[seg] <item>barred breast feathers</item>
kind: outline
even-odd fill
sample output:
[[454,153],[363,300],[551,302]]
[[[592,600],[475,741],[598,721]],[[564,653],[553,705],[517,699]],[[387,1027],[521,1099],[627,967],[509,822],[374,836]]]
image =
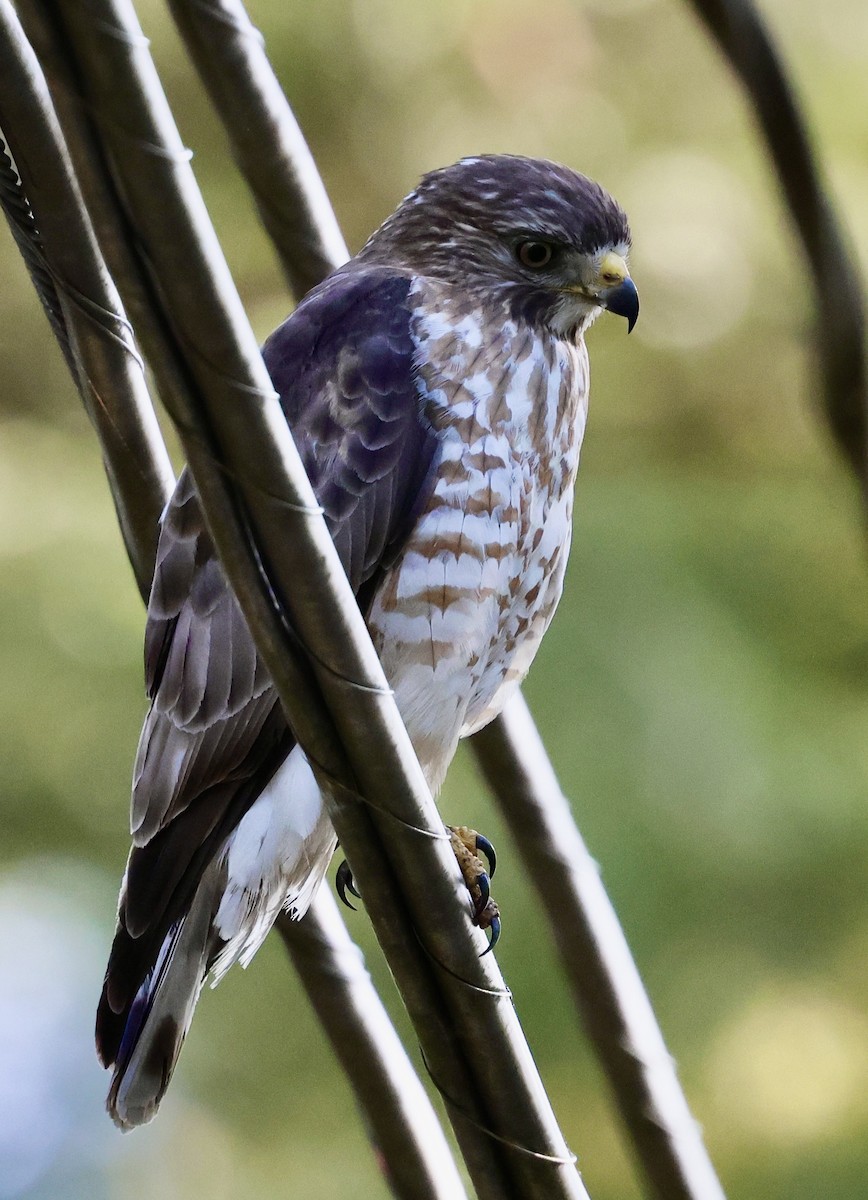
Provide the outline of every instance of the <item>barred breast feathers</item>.
[[560,596],[570,537],[573,488],[587,409],[588,373],[585,346],[539,333],[512,318],[496,300],[478,308],[473,297],[427,280],[414,284],[419,375],[428,417],[441,433],[436,486],[402,555],[385,577],[372,606],[369,625],[409,731],[432,786],[437,787],[458,739],[490,720],[526,672]]

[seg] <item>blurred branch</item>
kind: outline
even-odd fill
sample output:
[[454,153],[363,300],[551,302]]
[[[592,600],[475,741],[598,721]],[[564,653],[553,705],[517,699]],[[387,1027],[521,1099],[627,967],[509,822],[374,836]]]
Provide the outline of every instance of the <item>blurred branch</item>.
[[[583,846],[573,845],[562,821],[569,819],[560,790],[535,738],[529,715],[514,703],[502,722],[481,734],[475,745],[485,773],[493,779],[514,830],[525,825],[529,832],[516,840],[524,850],[524,836],[543,840],[536,853],[554,860],[556,881],[552,887],[533,872],[550,910],[564,960],[600,1053],[613,1059],[607,1066],[628,1120],[642,1119],[632,1133],[660,1196],[720,1194],[699,1189],[703,1168],[690,1160],[700,1139],[689,1135],[691,1122],[674,1076],[661,1069],[662,1040],[651,1016],[652,1035],[641,1050],[635,1041],[637,1029],[647,1034],[644,992],[636,1006],[629,954],[625,972],[620,933],[594,890],[601,887]],[[830,420],[838,438],[865,487],[865,375],[861,290],[832,209],[820,183],[810,144],[780,62],[756,13],[747,3],[693,1],[750,91],[811,267],[818,298],[818,342]],[[300,291],[316,280],[319,271],[344,252],[326,238],[298,245],[294,265],[292,241],[312,230],[282,219],[276,199],[295,152],[292,141],[286,143],[286,161],[271,179],[264,175],[253,183],[263,218],[279,244],[292,285]],[[225,118],[231,132],[241,124],[232,108],[231,64],[221,60]],[[255,172],[256,127],[245,128],[238,157],[247,173]],[[175,1],[176,17],[194,7],[215,21],[237,6]],[[587,910],[579,927],[571,931],[562,907],[571,888]],[[674,1128],[654,1131],[662,1116],[655,1108],[674,1082],[678,1100],[667,1116]],[[668,1157],[683,1176],[680,1192],[669,1176],[657,1177],[661,1162]],[[248,46],[244,52],[248,83],[256,89],[255,57]],[[263,105],[262,118],[280,124],[271,98]],[[561,853],[553,855],[551,835],[559,829]],[[577,861],[563,859],[564,844],[571,847]],[[547,810],[551,828],[546,832],[540,822]],[[225,46],[210,47],[215,63]],[[248,24],[235,31],[249,38]],[[203,43],[202,58],[209,59],[209,46]],[[639,1110],[646,1102],[652,1109],[643,1115]],[[631,1037],[626,1049],[619,1041]],[[600,992],[612,994],[600,1001]]]
[[[456,867],[382,672],[319,513],[200,198],[140,30],[127,3],[53,4],[48,11],[60,12],[84,90],[108,152],[142,261],[158,283],[166,321],[184,354],[193,386],[173,411],[223,563],[294,726],[329,796],[331,814],[417,1028],[426,1056],[451,1106],[460,1141],[473,1129],[467,1160],[481,1195],[585,1195],[548,1104],[508,996],[491,957],[482,960]],[[407,927],[416,927],[425,949],[409,955],[412,975],[394,945],[407,946]],[[481,1155],[478,1148],[493,1134],[498,1154]],[[299,656],[299,639],[317,652]],[[253,526],[264,553],[258,553],[249,526]],[[331,620],[321,621],[324,598]],[[361,804],[359,793],[377,800]],[[263,579],[266,561],[272,580]]]
[[[165,319],[153,282],[136,251],[134,230],[130,227],[91,115],[81,101],[68,48],[47,11],[38,3],[22,0],[18,9],[25,33],[38,56],[73,166],[75,178],[109,272],[119,292],[146,359],[155,374],[157,387],[167,409],[172,409],[191,386],[183,353]],[[141,580],[145,600],[149,594],[153,563],[153,554],[147,564],[147,577]],[[131,481],[135,475],[135,462],[130,445],[126,473]],[[166,453],[164,447],[157,451],[156,444],[151,448],[154,455]],[[125,445],[114,449],[124,454]],[[120,396],[114,401],[122,408]],[[113,404],[111,395],[105,403]],[[156,525],[151,532],[156,536]]]
[[855,258],[825,187],[799,105],[784,65],[765,24],[751,0],[689,0],[746,89],[797,233],[805,253],[816,293],[816,344],[825,395],[825,411],[836,439],[860,482],[864,499],[868,502],[868,365],[866,361],[864,296]]
[[[589,880],[590,860],[527,709],[519,698],[506,714],[471,742],[520,847],[526,834],[539,856],[524,855],[528,871],[543,900],[588,1031],[612,1085],[641,1164],[658,1195],[666,1200],[709,1200],[723,1195],[689,1110],[624,937],[595,868]],[[274,75],[258,31],[254,29],[240,0],[170,0],[170,7],[210,95],[221,114],[237,160],[256,195],[268,188],[270,211],[292,213],[294,220],[272,220],[267,226],[284,264],[306,261],[310,245],[334,247],[335,218],[323,187],[299,191],[298,178],[308,177],[310,157],[306,146],[298,169],[291,162],[300,138],[297,123]],[[566,848],[576,853],[574,869],[555,879],[538,865],[561,859]],[[278,170],[270,153],[262,153],[275,136],[283,149]],[[330,249],[330,266],[338,266],[347,253]],[[535,753],[534,773],[526,769],[530,746]],[[563,930],[575,929],[575,938],[560,937]],[[538,772],[539,791],[535,793],[531,781]],[[289,270],[291,284],[299,274]]]
[[78,384],[78,373],[57,291],[48,266],[44,248],[31,208],[12,160],[0,134],[0,203],[13,237],[23,258],[35,289],[74,381]]
[[[279,927],[310,999],[350,1080],[395,1194],[408,1200],[457,1200],[465,1194],[435,1114],[364,968],[360,951],[352,944],[329,894],[322,892],[301,923],[282,918]],[[112,489],[120,484],[124,496],[134,498],[134,509],[153,514],[153,527],[127,524],[123,529],[128,555],[137,568],[142,599],[147,599],[156,548],[156,529],[171,483],[171,470],[155,419],[138,424],[143,436],[135,444],[111,437],[111,431],[126,424],[130,395],[121,388],[110,388],[101,396],[105,422],[99,429]],[[8,6],[0,7],[0,44],[5,82],[26,105],[27,122],[17,123],[23,113],[15,112],[14,128],[33,165],[33,197],[52,229],[56,154],[65,151],[38,68]],[[37,238],[35,218],[11,167],[2,188],[2,207],[26,237],[22,249],[35,257],[34,282],[47,308],[56,299],[51,262]],[[122,216],[112,209],[110,188],[101,176],[83,109],[68,105],[66,135],[76,149],[75,160],[87,162],[89,188],[97,190],[101,217],[100,233],[112,243]],[[76,192],[65,197],[75,207],[64,209],[71,278],[92,279],[103,272],[94,240],[81,235],[88,218]],[[52,326],[60,342],[70,346],[65,317],[58,304]],[[125,328],[125,317],[116,297],[105,295],[102,299],[114,302],[116,322]],[[44,123],[52,138],[42,143],[33,133]],[[42,38],[50,37],[50,25],[42,24]],[[28,78],[36,85],[32,94],[25,85]]]
[[262,36],[251,22],[242,4],[236,0],[169,0],[169,8],[229,137],[234,157],[254,196],[265,227],[273,241],[293,293],[299,298],[350,256],[313,157],[268,60]]
[[[12,221],[28,247],[32,278],[70,365],[86,409],[104,448],[104,461],[123,534],[140,590],[148,592],[160,516],[174,482],[170,462],[160,437],[140,357],[116,291],[100,256],[39,65],[23,34],[9,0],[0,0],[0,125],[11,148],[22,183],[20,203]],[[135,469],[116,473],[113,464],[125,457]]]
[[722,1200],[724,1195],[678,1081],[676,1071],[616,915],[602,883],[598,867],[585,846],[524,699],[518,694],[508,703],[500,719],[479,732],[473,740],[480,766],[504,813],[528,872],[542,899],[574,997],[614,1092],[643,1168],[657,1195],[666,1200]]
[[366,969],[361,950],[353,943],[328,887],[323,886],[301,922],[282,914],[276,924],[312,1005],[351,1084],[392,1193],[403,1200],[461,1200],[466,1194],[434,1110]]

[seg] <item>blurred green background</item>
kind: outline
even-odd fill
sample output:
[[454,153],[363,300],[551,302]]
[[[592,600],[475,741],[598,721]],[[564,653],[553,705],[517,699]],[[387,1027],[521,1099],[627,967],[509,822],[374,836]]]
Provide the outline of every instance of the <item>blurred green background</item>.
[[[621,322],[601,320],[589,337],[594,378],[567,595],[525,690],[623,922],[726,1189],[743,1200],[862,1197],[868,1172],[868,803],[868,578],[860,502],[823,429],[810,340],[811,291],[740,93],[686,4],[670,0],[437,0],[321,0],[317,5],[261,0],[251,8],[316,156],[353,249],[427,170],[474,151],[510,151],[558,158],[602,180],[631,214],[643,318],[628,341]],[[94,441],[9,236],[0,237],[0,780],[0,1198],[142,1200],[386,1196],[348,1091],[277,943],[203,999],[175,1081],[156,1123],[123,1139],[102,1112],[105,1082],[92,1054],[91,1028],[126,850],[130,766],[144,709],[140,663],[143,614],[123,552]],[[505,932],[498,954],[556,1108],[594,1200],[640,1195],[605,1086],[578,1030],[540,914],[467,752],[452,768],[441,806],[450,819],[474,822],[498,843]],[[863,269],[868,255],[868,9],[862,0],[767,0],[763,7],[789,59]],[[160,2],[139,5],[217,228],[259,336],[264,337],[290,307],[280,271]],[[363,913],[347,917],[402,1028],[406,1028]]]

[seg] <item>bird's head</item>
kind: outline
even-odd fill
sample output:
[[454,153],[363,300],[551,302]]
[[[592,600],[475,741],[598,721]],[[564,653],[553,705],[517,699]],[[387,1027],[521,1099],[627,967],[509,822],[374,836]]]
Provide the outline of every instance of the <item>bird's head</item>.
[[507,155],[472,157],[428,174],[370,239],[360,254],[361,259],[398,266],[484,294],[485,300],[503,299],[512,315],[568,338],[582,331],[605,309],[625,317],[631,330],[638,316],[640,300],[627,268],[630,235],[626,215],[614,199],[598,184],[571,169],[548,161]]

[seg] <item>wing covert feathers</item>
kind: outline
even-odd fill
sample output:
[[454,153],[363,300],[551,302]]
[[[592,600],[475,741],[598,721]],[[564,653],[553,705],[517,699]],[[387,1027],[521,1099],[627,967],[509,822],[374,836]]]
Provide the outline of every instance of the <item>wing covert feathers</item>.
[[[183,471],[163,518],[145,636],[145,676],[151,707],[143,726],[134,769],[131,822],[134,841],[119,901],[118,924],[97,1016],[97,1047],[103,1063],[116,1066],[108,1101],[115,1122],[127,1129],[152,1118],[170,1078],[204,978],[223,945],[212,922],[228,883],[224,867],[233,857],[224,853],[238,826],[295,745],[269,677],[219,563],[189,471]],[[350,267],[316,288],[266,343],[264,357],[345,569],[364,611],[385,568],[397,557],[432,486],[438,438],[426,415],[416,370],[409,277],[383,268]],[[249,936],[239,932],[238,945],[255,947],[275,900],[251,895]],[[310,871],[320,875],[332,844],[326,835]],[[292,876],[300,914],[313,887]]]

